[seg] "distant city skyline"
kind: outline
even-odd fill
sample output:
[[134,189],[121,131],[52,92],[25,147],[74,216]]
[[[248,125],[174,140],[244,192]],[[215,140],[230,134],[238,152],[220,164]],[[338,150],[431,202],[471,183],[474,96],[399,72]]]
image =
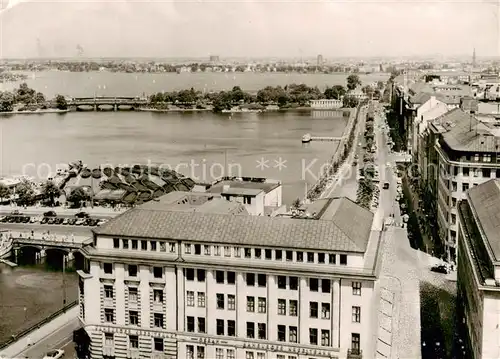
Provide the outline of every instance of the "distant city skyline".
[[468,2],[449,2],[339,1],[284,2],[240,1],[217,2],[213,1],[164,1],[91,1],[83,2],[3,0],[0,15],[1,36],[0,57],[5,58],[34,58],[40,55],[39,41],[43,46],[44,57],[76,57],[77,45],[85,50],[85,57],[152,57],[156,58],[179,57],[207,58],[211,55],[219,55],[221,59],[239,57],[315,58],[319,53],[326,59],[344,57],[377,57],[422,56],[437,54],[445,56],[471,56],[475,47],[477,59],[500,55],[500,31],[499,2],[472,1]]

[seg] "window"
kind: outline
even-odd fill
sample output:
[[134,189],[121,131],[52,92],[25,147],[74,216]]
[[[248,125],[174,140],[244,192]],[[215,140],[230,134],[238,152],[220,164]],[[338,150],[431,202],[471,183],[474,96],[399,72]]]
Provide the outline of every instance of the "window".
[[138,311],[129,311],[129,321],[130,325],[139,325],[139,316]]
[[347,255],[343,254],[340,254],[340,265],[347,265]]
[[309,283],[310,291],[317,292],[318,290],[319,285],[318,280],[317,278],[310,278]]
[[227,310],[235,310],[235,295],[228,294],[227,298],[228,302]]
[[234,256],[239,258],[241,255],[241,248],[239,247],[235,247],[234,250]]
[[197,346],[197,359],[205,359],[205,347],[201,346]]
[[465,167],[462,169],[463,176],[469,176],[469,168]]
[[354,353],[359,353],[360,351],[360,334],[356,333],[352,333],[351,342],[351,351]]
[[131,277],[136,277],[137,275],[138,270],[137,265],[128,265],[128,275]]
[[298,301],[296,300],[290,300],[289,303],[289,315],[292,316],[297,316],[298,308]]
[[157,251],[157,242],[155,241],[150,241],[151,251]]
[[247,296],[247,312],[255,312],[255,298],[251,296]]
[[113,286],[107,285],[105,285],[104,288],[105,298],[113,299]]
[[298,277],[293,277],[293,276],[288,278],[289,282],[289,289],[292,290],[297,290],[298,288]]
[[194,305],[194,291],[187,291],[186,296],[186,305],[190,307],[193,307]]
[[254,353],[250,351],[246,351],[245,359],[254,359]]
[[255,323],[251,322],[247,322],[246,324],[247,334],[247,338],[249,338],[253,339],[255,336]]
[[362,283],[360,282],[352,282],[352,289],[353,295],[357,295],[360,296],[361,294]]
[[132,349],[138,349],[139,347],[139,340],[137,335],[129,335],[129,347]]
[[129,240],[127,239],[123,239],[122,242],[123,249],[129,249]]
[[352,322],[356,323],[360,323],[361,313],[361,308],[358,306],[353,306],[352,309]]
[[456,224],[456,214],[451,214],[451,221],[453,225]]
[[185,252],[185,254],[191,254],[191,244],[184,244]]
[[317,345],[318,343],[318,330],[313,328],[310,328],[309,330],[310,344],[313,345]]
[[278,299],[278,315],[286,315],[286,300],[284,299]]
[[201,255],[201,246],[200,244],[196,244],[195,243],[194,248],[195,255]]
[[255,274],[251,273],[247,273],[246,276],[247,287],[248,286],[255,286]]
[[128,290],[129,302],[136,303],[138,300],[138,289],[134,287],[129,287]]
[[186,269],[185,270],[185,274],[186,280],[191,281],[195,280],[194,279],[194,269],[188,268]]
[[228,272],[227,273],[227,283],[230,284],[235,284],[236,279],[236,275],[235,272],[230,271]]
[[224,246],[224,256],[227,257],[231,257],[231,247],[229,246]]
[[286,326],[284,325],[278,325],[277,329],[277,333],[278,341],[286,341]]
[[318,318],[318,302],[310,302],[310,317],[313,318]]
[[155,289],[153,291],[153,295],[154,303],[163,303],[163,290]]
[[136,240],[131,240],[132,244],[132,248],[133,250],[137,250],[138,248],[138,241]]
[[203,292],[199,292],[198,291],[197,296],[198,307],[205,307],[205,301],[206,303],[205,297],[205,293]]
[[186,317],[187,321],[187,331],[190,332],[194,332],[195,330],[195,318],[191,316],[188,316]]
[[210,256],[211,254],[211,246],[209,245],[204,245],[204,255],[206,255]]
[[216,283],[224,283],[225,276],[223,271],[216,271]]
[[258,274],[258,286],[261,287],[266,287],[267,281],[267,276],[264,274]]
[[220,246],[214,246],[214,252],[215,256],[220,256],[221,254]]
[[307,262],[310,263],[314,263],[314,253],[310,252],[308,252],[307,255]]
[[279,261],[283,260],[282,259],[282,250],[275,250],[275,259]]
[[258,312],[261,313],[266,313],[267,304],[266,302],[266,298],[264,297],[259,297],[258,300]]
[[117,238],[113,238],[113,248],[117,249],[120,248],[120,240]]
[[220,319],[217,319],[216,322],[216,331],[217,335],[224,335],[225,333],[224,320]]
[[235,327],[235,321],[233,320],[228,320],[227,323],[227,335],[230,336],[234,337],[235,335],[236,330]]
[[199,317],[197,318],[198,324],[198,332],[201,333],[205,333],[206,331],[206,325],[205,318],[203,317]]
[[206,273],[204,269],[198,269],[197,272],[197,280],[200,282],[204,282],[206,277]]
[[169,252],[171,253],[175,253],[176,251],[176,244],[171,242],[169,242]]
[[153,267],[153,272],[154,278],[162,278],[163,276],[163,268],[161,267]]
[[112,309],[106,308],[104,309],[105,317],[105,321],[110,323],[114,322],[114,310]]
[[154,313],[154,326],[159,328],[163,328],[164,324],[164,318],[162,313]]
[[226,349],[226,359],[235,359],[235,350],[233,349]]
[[103,269],[105,274],[112,274],[113,272],[113,267],[112,263],[104,263],[103,265]]
[[254,251],[254,256],[256,259],[260,259],[261,257],[261,251],[262,253],[261,249],[257,248],[255,248]]
[[329,254],[329,264],[336,264],[336,258],[335,254]]
[[265,359],[265,353],[261,352],[257,352],[257,359]]
[[192,345],[186,345],[186,355],[187,359],[194,359],[194,346]]
[[289,326],[289,342],[296,343],[297,343],[297,327],[295,326]]
[[224,294],[218,293],[217,292],[216,297],[217,309],[224,309]]
[[469,184],[467,183],[463,183],[462,186],[462,191],[465,192],[469,189]]
[[267,337],[266,324],[264,323],[258,323],[258,339],[263,339],[264,341]]
[[154,338],[154,350],[159,352],[163,352],[164,350],[164,342],[163,338]]
[[328,303],[322,303],[321,318],[324,319],[330,319],[330,304]]
[[293,261],[293,252],[291,251],[286,251],[286,261]]
[[318,263],[325,263],[325,254],[323,253],[318,253]]
[[322,292],[325,293],[330,293],[331,289],[331,281],[328,279],[322,279]]
[[304,252],[298,251],[296,253],[296,258],[297,262],[303,262],[303,253]]
[[330,331],[328,330],[321,330],[321,345],[324,346],[330,346]]
[[216,359],[225,359],[224,356],[224,349],[220,348],[216,348]]
[[244,248],[244,257],[248,259],[251,258],[251,249],[249,248]]
[[277,277],[278,287],[280,289],[286,289],[287,280],[286,276],[279,276]]
[[141,250],[145,250],[143,251],[147,250],[147,241],[143,240],[141,240]]
[[270,260],[272,259],[272,250],[268,249],[265,249],[265,259]]

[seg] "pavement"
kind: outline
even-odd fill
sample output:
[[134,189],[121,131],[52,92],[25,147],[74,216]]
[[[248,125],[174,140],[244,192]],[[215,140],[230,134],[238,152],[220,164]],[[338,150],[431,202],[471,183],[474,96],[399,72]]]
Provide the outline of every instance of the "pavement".
[[69,310],[43,326],[17,341],[0,352],[0,357],[11,358],[28,358],[39,359],[43,358],[46,352],[53,349],[63,349],[65,352],[65,358],[74,358],[74,348],[72,342],[73,331],[77,329],[81,326],[78,317],[79,307],[75,306]]
[[12,223],[0,223],[0,230],[6,230],[10,231],[13,237],[18,237],[20,233],[24,237],[31,237],[31,231],[34,231],[34,239],[42,239],[42,236],[47,237],[47,231],[51,235],[55,235],[57,239],[66,236],[71,240],[72,234],[76,240],[82,238],[89,238],[92,234],[91,229],[97,227],[80,226],[52,225]]
[[6,215],[11,214],[12,211],[17,210],[22,214],[27,215],[36,216],[41,215],[48,211],[55,211],[57,215],[64,216],[70,216],[72,217],[79,212],[84,212],[88,213],[91,217],[97,217],[110,218],[115,217],[120,214],[127,210],[127,208],[114,209],[109,207],[77,208],[76,209],[60,207],[43,207],[31,206],[25,208],[21,206],[9,205],[0,205],[0,215]]

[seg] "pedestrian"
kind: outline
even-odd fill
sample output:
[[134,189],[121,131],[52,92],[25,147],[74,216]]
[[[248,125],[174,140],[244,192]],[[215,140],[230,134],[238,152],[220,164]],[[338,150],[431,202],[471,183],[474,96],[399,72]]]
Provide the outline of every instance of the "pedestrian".
[[27,338],[27,345],[28,347],[31,346],[31,338],[29,335]]
[[34,237],[34,232],[35,231],[31,230],[31,236]]

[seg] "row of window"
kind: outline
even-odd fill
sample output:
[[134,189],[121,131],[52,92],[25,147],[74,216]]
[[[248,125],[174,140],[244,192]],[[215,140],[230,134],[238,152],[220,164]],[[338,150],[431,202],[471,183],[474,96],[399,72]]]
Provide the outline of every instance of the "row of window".
[[171,242],[152,240],[121,239],[117,238],[113,238],[113,248],[118,249],[132,250],[153,251],[165,252],[172,253],[176,253],[176,242]]
[[[139,267],[138,265],[130,264],[128,265],[127,266],[127,275],[130,277],[138,277]],[[162,279],[164,275],[163,271],[163,267],[152,267],[152,273],[154,278],[158,279]],[[105,274],[113,274],[113,263],[102,263],[103,270]]]
[[325,264],[337,264],[337,255],[339,258],[339,265],[347,265],[347,254],[339,254],[297,251],[276,249],[265,249],[257,248],[210,245],[192,244],[184,243],[184,254],[190,254],[210,256],[214,255],[217,256],[232,257],[250,259],[260,259],[295,262],[304,263],[302,262]]
[[[133,310],[129,310],[128,315],[129,325],[135,326],[139,326],[139,320],[140,316],[139,311]],[[154,322],[153,326],[157,328],[165,328],[165,318],[163,313],[153,313]],[[104,308],[105,322],[112,323],[115,321],[115,310],[111,308]]]
[[[129,349],[135,350],[139,350],[139,336],[135,335],[128,335],[128,345]],[[164,339],[155,337],[153,340],[153,350],[156,352],[164,352],[165,345],[164,344]],[[114,342],[114,333],[104,333],[104,347],[114,348],[115,343]],[[200,348],[206,349],[201,346],[197,348]],[[204,355],[203,358],[199,359],[204,359]]]

